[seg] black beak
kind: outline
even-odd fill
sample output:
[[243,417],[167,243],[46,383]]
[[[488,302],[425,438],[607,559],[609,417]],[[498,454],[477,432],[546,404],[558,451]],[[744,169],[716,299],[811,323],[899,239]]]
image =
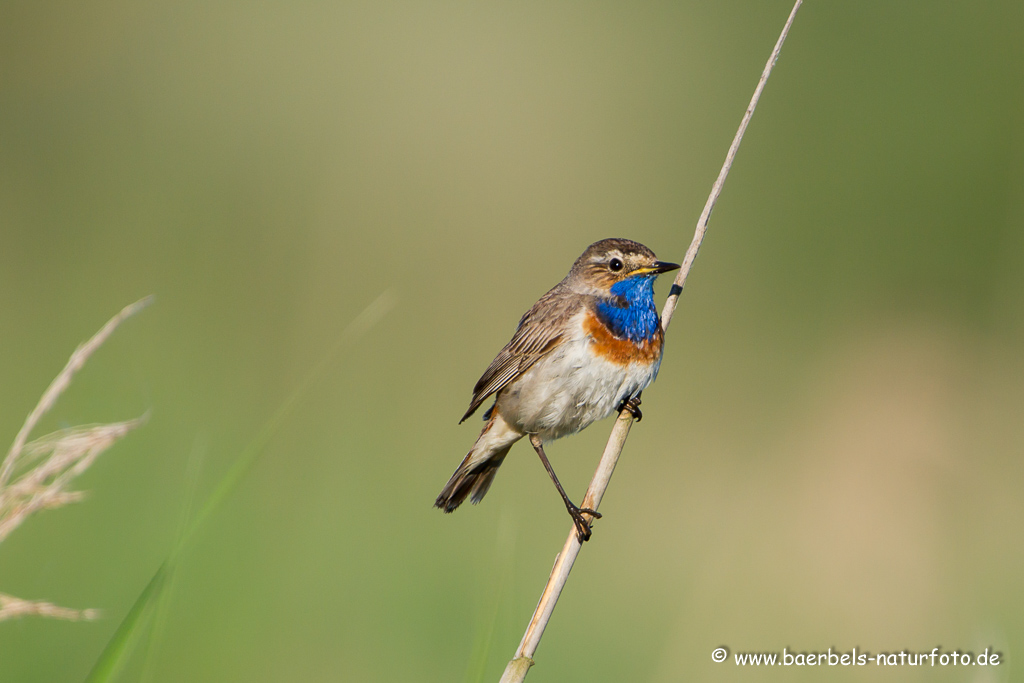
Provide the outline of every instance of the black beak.
[[653,267],[652,272],[659,274],[675,270],[680,268],[680,265],[678,264],[668,262],[656,261]]

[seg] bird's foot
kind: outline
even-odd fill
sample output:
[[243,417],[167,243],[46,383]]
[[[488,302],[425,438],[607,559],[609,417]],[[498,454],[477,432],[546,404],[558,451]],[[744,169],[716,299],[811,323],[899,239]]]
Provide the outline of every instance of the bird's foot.
[[598,519],[602,517],[600,513],[589,508],[581,508],[574,505],[570,507],[566,507],[573,520],[576,530],[578,539],[581,544],[589,540],[592,534],[592,529],[591,524],[583,517],[584,513],[591,515],[594,519]]
[[642,421],[643,415],[639,407],[641,404],[641,400],[639,396],[628,398],[623,400],[618,407],[618,411],[627,410],[637,422]]

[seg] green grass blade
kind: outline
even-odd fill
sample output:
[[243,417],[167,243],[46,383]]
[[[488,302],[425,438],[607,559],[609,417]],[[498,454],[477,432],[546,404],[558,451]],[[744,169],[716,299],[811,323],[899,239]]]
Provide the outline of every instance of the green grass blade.
[[115,680],[125,663],[139,636],[140,629],[144,627],[148,620],[150,604],[154,597],[160,593],[166,578],[166,565],[161,565],[120,624],[87,677],[84,683],[106,683]]
[[[173,597],[177,576],[176,565],[167,565],[165,584],[154,598],[155,605],[152,611],[153,626],[149,631],[141,657],[142,661],[139,676],[140,683],[145,683],[149,678],[154,646],[162,640],[168,621],[172,595]],[[198,439],[195,443],[186,468],[186,484],[175,541],[175,548],[179,545],[188,526],[200,477],[200,471],[208,449],[204,439]]]
[[497,535],[497,542],[490,568],[480,576],[487,576],[487,582],[482,582],[477,594],[482,596],[489,588],[491,592],[490,605],[480,610],[474,642],[462,683],[479,683],[484,680],[485,673],[493,643],[494,633],[501,610],[505,605],[511,588],[514,563],[515,534],[506,517],[501,517]]
[[199,512],[186,529],[136,601],[107,644],[84,683],[112,683],[123,669],[151,615],[154,601],[160,599],[181,555],[195,534],[232,493],[252,468],[270,440],[294,409],[298,402],[317,380],[322,377],[326,368],[344,346],[365,334],[393,308],[396,302],[394,294],[389,290],[381,294],[344,329],[336,342],[304,378],[247,445],[211,494]]
[[237,487],[250,470],[267,444],[283,423],[291,414],[299,400],[324,373],[325,369],[343,347],[366,333],[384,317],[396,304],[395,295],[389,290],[381,294],[346,327],[335,344],[308,373],[296,388],[285,400],[244,449],[241,454],[220,482],[194,520],[175,552],[185,546],[192,536]]

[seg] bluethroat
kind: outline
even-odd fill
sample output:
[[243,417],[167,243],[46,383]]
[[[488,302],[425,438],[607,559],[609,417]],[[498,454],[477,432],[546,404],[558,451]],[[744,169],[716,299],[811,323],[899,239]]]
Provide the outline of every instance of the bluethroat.
[[496,399],[483,415],[487,424],[434,503],[445,512],[453,512],[468,496],[474,504],[482,500],[513,443],[528,435],[573,520],[581,543],[591,538],[591,528],[582,513],[599,519],[600,513],[573,505],[560,483],[544,451],[544,443],[579,431],[592,423],[626,407],[639,421],[640,392],[656,378],[662,357],[664,336],[654,298],[653,283],[659,274],[679,268],[677,264],[659,261],[647,246],[625,239],[604,239],[589,246],[575,262],[566,277],[539,300],[522,318],[515,333],[477,382],[464,422],[492,395]]

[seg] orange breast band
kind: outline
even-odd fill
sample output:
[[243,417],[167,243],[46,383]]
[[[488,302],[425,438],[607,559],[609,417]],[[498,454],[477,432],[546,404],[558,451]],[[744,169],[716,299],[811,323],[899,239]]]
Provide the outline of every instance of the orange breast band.
[[659,328],[651,339],[636,342],[615,337],[611,332],[596,316],[593,312],[587,311],[584,321],[584,330],[593,340],[592,348],[598,356],[620,365],[627,365],[631,363],[646,364],[653,363],[659,359],[661,353],[663,341],[663,331]]

